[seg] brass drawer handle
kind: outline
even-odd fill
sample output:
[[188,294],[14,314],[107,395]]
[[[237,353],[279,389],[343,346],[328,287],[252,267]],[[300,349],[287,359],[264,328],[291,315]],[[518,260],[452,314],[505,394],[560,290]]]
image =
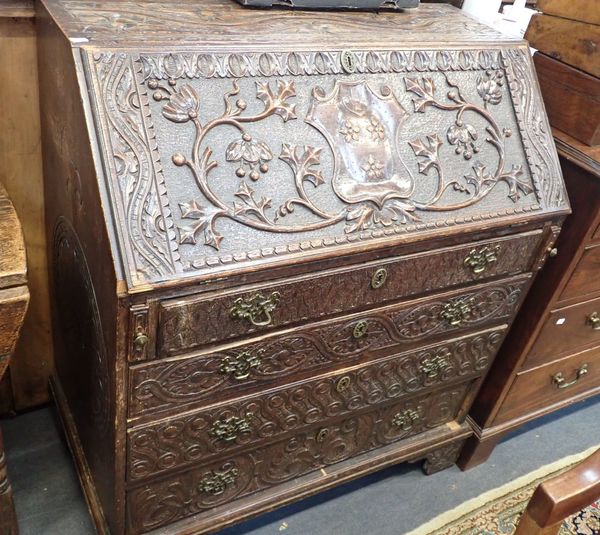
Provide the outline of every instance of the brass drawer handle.
[[485,271],[489,265],[495,263],[498,259],[498,254],[500,250],[500,246],[484,246],[477,249],[472,249],[464,260],[464,265],[472,270],[473,274],[479,274]]
[[148,343],[149,341],[149,337],[142,331],[138,331],[138,332],[133,341],[134,348],[138,351],[139,351],[143,350]]
[[428,357],[421,362],[419,366],[419,371],[424,374],[429,378],[433,379],[438,377],[444,370],[450,366],[450,362],[448,357],[439,355],[432,358]]
[[227,490],[227,486],[234,485],[237,479],[239,472],[237,468],[232,468],[225,471],[212,471],[201,480],[198,486],[199,492],[207,493],[216,496],[223,494]]
[[266,298],[261,294],[256,294],[248,300],[241,298],[237,299],[230,310],[230,316],[234,319],[243,319],[248,321],[255,326],[267,326],[271,324],[273,320],[272,314],[276,308],[282,295],[278,292],[273,292]]
[[243,419],[235,416],[220,420],[214,422],[208,433],[210,436],[218,440],[223,440],[226,442],[231,442],[236,440],[241,434],[251,432],[250,422],[253,416],[251,413],[247,413]]
[[379,268],[373,275],[371,281],[371,289],[378,289],[382,287],[385,283],[387,279],[388,274],[386,268]]
[[393,416],[392,423],[393,425],[400,428],[404,431],[409,431],[413,428],[414,424],[418,422],[420,418],[420,416],[418,412],[411,409],[407,409],[398,413]]
[[248,378],[252,370],[258,368],[262,361],[260,352],[258,355],[253,355],[247,352],[241,354],[236,356],[225,356],[222,360],[220,366],[220,372],[224,374],[228,374],[236,380],[243,380]]
[[368,325],[367,321],[362,320],[357,323],[356,324],[353,330],[353,336],[355,339],[359,339],[364,337],[367,335],[368,329]]
[[581,378],[589,373],[588,365],[589,364],[585,363],[577,370],[576,375],[574,380],[567,382],[562,372],[555,374],[552,378],[552,383],[559,389],[564,389],[572,386],[578,383]]
[[594,312],[588,316],[586,320],[586,324],[592,327],[592,329],[596,330],[600,330],[600,315],[598,312]]
[[472,311],[474,300],[473,298],[468,299],[464,298],[458,300],[446,303],[443,307],[440,313],[440,318],[448,322],[451,327],[460,326],[466,318]]

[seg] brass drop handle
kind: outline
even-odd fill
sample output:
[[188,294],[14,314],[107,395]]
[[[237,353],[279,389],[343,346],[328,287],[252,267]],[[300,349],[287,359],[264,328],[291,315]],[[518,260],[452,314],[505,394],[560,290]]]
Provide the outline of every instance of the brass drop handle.
[[593,330],[600,330],[600,315],[598,312],[594,312],[588,316],[586,320],[586,324],[591,326]]
[[456,327],[461,325],[472,311],[475,300],[471,299],[461,299],[449,302],[445,304],[440,312],[440,318],[446,321],[451,327]]
[[364,337],[367,335],[368,329],[368,325],[367,321],[362,320],[362,321],[357,322],[353,330],[352,334],[355,339],[359,339]]
[[219,367],[221,373],[230,375],[234,380],[244,380],[248,378],[253,369],[258,368],[262,362],[262,351],[255,355],[245,352],[235,356],[226,356],[221,360],[220,369]]
[[447,356],[438,355],[431,358],[425,358],[420,364],[418,369],[421,373],[425,374],[428,378],[433,379],[437,378],[445,370],[450,366],[450,362]]
[[412,409],[408,409],[395,414],[392,420],[392,425],[398,427],[404,431],[409,431],[413,428],[414,424],[418,422],[420,418],[420,416],[418,412]]
[[242,418],[235,416],[220,420],[214,422],[208,433],[210,436],[218,440],[223,440],[226,442],[231,442],[236,440],[241,434],[251,432],[250,422],[253,416],[251,413],[248,413]]
[[143,350],[148,343],[149,341],[149,337],[142,331],[138,331],[133,341],[133,344],[136,350],[139,351]]
[[572,386],[578,383],[581,378],[589,373],[588,365],[589,364],[585,363],[577,370],[575,378],[571,381],[567,382],[562,372],[553,375],[552,379],[552,383],[559,389],[564,389]]
[[465,259],[464,262],[465,267],[469,267],[474,274],[479,274],[485,271],[489,265],[495,263],[498,259],[498,254],[500,250],[500,246],[493,247],[488,245],[471,250]]
[[282,295],[278,292],[272,292],[267,298],[261,294],[257,294],[246,300],[239,298],[234,302],[233,306],[230,310],[230,316],[234,319],[241,319],[246,320],[255,326],[261,327],[270,325],[273,321],[272,315],[276,308]]
[[198,486],[199,492],[210,494],[216,496],[223,494],[229,487],[235,485],[237,479],[239,475],[239,470],[236,468],[232,468],[222,471],[212,471],[206,474],[200,482]]

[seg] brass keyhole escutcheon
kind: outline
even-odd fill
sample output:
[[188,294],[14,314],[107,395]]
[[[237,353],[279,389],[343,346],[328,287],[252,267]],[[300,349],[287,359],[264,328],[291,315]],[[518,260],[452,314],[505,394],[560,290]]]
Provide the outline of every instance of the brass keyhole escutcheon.
[[327,428],[323,428],[318,431],[318,432],[316,436],[316,440],[318,443],[322,443],[325,441],[329,434],[329,430]]
[[354,53],[350,51],[343,51],[341,55],[341,64],[343,69],[346,73],[351,74],[355,72],[357,66],[357,62],[356,57]]
[[367,333],[368,329],[368,324],[367,322],[363,320],[364,321],[359,321],[355,326],[353,330],[353,336],[355,339],[359,339],[365,337]]
[[385,283],[387,279],[388,274],[386,268],[379,268],[373,275],[371,281],[371,287],[374,289],[378,289],[382,287]]
[[336,389],[339,393],[343,393],[344,392],[349,388],[351,380],[349,376],[344,376],[338,380],[336,387]]

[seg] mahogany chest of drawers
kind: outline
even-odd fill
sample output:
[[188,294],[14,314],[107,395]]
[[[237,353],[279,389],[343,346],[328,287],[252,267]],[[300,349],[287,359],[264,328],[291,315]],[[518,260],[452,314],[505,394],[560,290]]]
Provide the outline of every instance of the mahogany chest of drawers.
[[573,208],[573,214],[568,218],[551,254],[552,258],[535,282],[488,377],[469,415],[475,434],[468,440],[458,463],[464,470],[485,461],[502,438],[527,421],[600,393],[600,149],[587,146],[558,130],[553,130],[567,189]]
[[397,462],[424,460],[427,473],[452,465],[471,430],[464,417],[534,277],[544,263],[569,206],[526,43],[504,37],[450,7],[426,5],[409,13],[328,13],[249,10],[230,0],[159,2],[45,0],[40,5],[38,25],[48,231],[50,235],[57,363],[54,390],[98,531],[116,533],[204,533]]

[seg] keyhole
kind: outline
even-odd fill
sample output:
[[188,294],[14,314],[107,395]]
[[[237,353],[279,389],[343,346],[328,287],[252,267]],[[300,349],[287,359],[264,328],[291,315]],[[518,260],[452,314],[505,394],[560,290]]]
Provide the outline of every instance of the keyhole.
[[347,73],[354,73],[356,69],[356,60],[355,56],[352,52],[348,51],[344,51],[341,56],[341,62],[343,70]]

